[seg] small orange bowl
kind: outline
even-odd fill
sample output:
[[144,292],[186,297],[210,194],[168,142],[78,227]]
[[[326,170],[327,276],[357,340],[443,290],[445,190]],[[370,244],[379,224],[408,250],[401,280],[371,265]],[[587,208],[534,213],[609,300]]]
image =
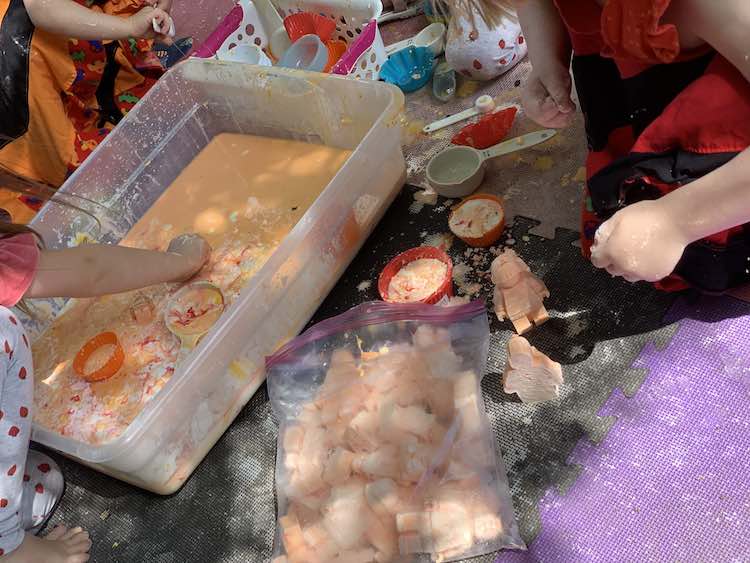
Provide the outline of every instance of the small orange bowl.
[[[84,344],[74,358],[73,365],[74,371],[84,380],[91,383],[103,381],[112,377],[119,371],[124,362],[124,352],[117,336],[114,332],[102,332],[94,337]],[[102,347],[109,345],[114,345],[114,349],[111,356],[105,364],[99,369],[89,373],[85,371],[87,361],[95,351]]]
[[475,194],[465,199],[453,209],[449,219],[449,227],[452,233],[471,247],[489,247],[499,239],[505,227],[505,212],[502,199],[490,194]]
[[391,303],[399,303],[389,298],[388,292],[391,281],[396,274],[408,264],[421,259],[436,259],[446,264],[447,268],[445,278],[431,294],[421,300],[411,303],[435,304],[445,296],[453,297],[453,285],[452,281],[453,271],[453,264],[449,256],[442,250],[436,247],[425,246],[410,249],[395,257],[382,271],[378,283],[378,289],[382,300]]

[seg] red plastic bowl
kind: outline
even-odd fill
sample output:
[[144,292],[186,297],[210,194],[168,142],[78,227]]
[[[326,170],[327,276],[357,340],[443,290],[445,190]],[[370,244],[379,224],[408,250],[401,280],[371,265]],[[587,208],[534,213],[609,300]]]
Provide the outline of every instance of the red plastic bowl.
[[434,304],[441,300],[444,296],[453,297],[453,285],[452,281],[453,265],[449,256],[442,250],[436,247],[427,246],[410,249],[395,257],[383,270],[380,275],[378,283],[378,290],[383,301],[391,302],[388,297],[388,288],[393,277],[405,266],[410,263],[420,259],[437,259],[447,265],[446,278],[436,291],[427,297],[417,302],[427,304]]

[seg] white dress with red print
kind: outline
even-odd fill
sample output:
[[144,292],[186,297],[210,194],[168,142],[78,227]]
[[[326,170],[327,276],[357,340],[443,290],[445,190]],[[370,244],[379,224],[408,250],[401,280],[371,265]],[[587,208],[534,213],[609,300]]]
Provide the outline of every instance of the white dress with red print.
[[488,28],[478,13],[474,15],[474,26],[468,18],[459,15],[452,17],[450,22],[445,52],[447,61],[455,71],[470,79],[484,81],[494,79],[508,71],[521,61],[527,52],[527,46],[517,19],[510,16],[503,16],[501,23],[496,28]]

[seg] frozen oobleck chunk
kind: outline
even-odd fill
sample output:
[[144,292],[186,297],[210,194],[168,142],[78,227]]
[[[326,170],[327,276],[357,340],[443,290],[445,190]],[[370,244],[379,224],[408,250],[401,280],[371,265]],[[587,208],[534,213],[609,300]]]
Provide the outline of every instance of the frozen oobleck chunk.
[[400,431],[413,434],[423,439],[427,439],[429,432],[436,424],[435,415],[426,412],[422,407],[416,406],[400,407],[394,404],[388,423],[393,427]]
[[401,511],[408,510],[411,506],[409,489],[398,486],[392,479],[379,479],[368,483],[365,487],[365,494],[366,500],[370,508],[383,519],[394,515]]
[[510,319],[519,335],[523,334],[532,328],[532,326],[541,324],[549,318],[542,301],[550,295],[544,283],[532,273],[523,260],[512,250],[506,250],[495,259],[491,266],[492,281],[496,285],[493,298],[495,312],[499,320]]
[[332,488],[328,499],[324,504],[321,511],[325,528],[342,551],[353,550],[364,546],[365,540],[364,534],[367,526],[365,519],[357,517],[367,508],[364,495],[365,481],[358,479],[352,479],[345,484]]
[[440,421],[449,422],[453,417],[454,408],[453,391],[453,382],[449,380],[431,378],[428,384],[427,395],[427,403],[431,411]]
[[384,518],[379,517],[375,512],[367,508],[362,516],[367,521],[366,530],[366,537],[370,544],[377,550],[376,561],[391,561],[398,549],[398,541],[393,519],[391,516]]
[[377,436],[380,420],[379,413],[366,410],[362,410],[352,420],[349,425],[344,434],[344,442],[352,451],[360,453],[374,451],[378,446],[380,442]]
[[523,337],[513,336],[508,343],[508,359],[504,375],[504,389],[507,394],[516,393],[524,403],[532,403],[553,400],[559,396],[559,388],[564,383],[562,371],[560,364],[551,360],[535,348]]
[[357,454],[354,459],[352,465],[352,469],[357,473],[373,478],[389,478],[396,479],[400,477],[400,472],[398,450],[396,446],[387,444],[374,451],[369,453]]
[[332,486],[345,482],[350,478],[352,471],[352,465],[355,458],[355,454],[338,446],[332,451],[327,459],[324,463],[322,477],[324,482]]
[[401,465],[401,469],[400,480],[405,482],[418,483],[426,474],[431,468],[431,464],[437,462],[437,449],[428,444],[424,444],[416,440],[414,442],[403,444],[400,449]]
[[286,427],[282,442],[282,449],[287,453],[299,453],[301,449],[305,433],[303,427],[296,425]]
[[417,351],[428,366],[432,375],[436,377],[443,377],[448,378],[454,376],[456,372],[460,371],[461,359],[455,353],[452,347],[452,338],[449,330],[429,325],[419,325],[413,337],[413,342]]

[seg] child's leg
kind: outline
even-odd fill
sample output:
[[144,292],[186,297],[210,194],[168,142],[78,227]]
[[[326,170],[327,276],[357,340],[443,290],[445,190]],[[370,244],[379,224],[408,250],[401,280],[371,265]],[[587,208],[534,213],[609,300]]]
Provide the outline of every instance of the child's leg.
[[23,495],[21,509],[22,525],[25,531],[37,534],[47,522],[56,508],[63,494],[65,486],[63,475],[56,463],[49,456],[34,450],[29,450],[23,478]]
[[31,356],[27,338],[20,324],[10,311],[0,307],[0,555],[9,553],[19,547],[23,540],[25,533],[22,524],[21,506],[23,495],[23,479],[28,451],[31,431],[31,413],[33,394],[33,380]]

